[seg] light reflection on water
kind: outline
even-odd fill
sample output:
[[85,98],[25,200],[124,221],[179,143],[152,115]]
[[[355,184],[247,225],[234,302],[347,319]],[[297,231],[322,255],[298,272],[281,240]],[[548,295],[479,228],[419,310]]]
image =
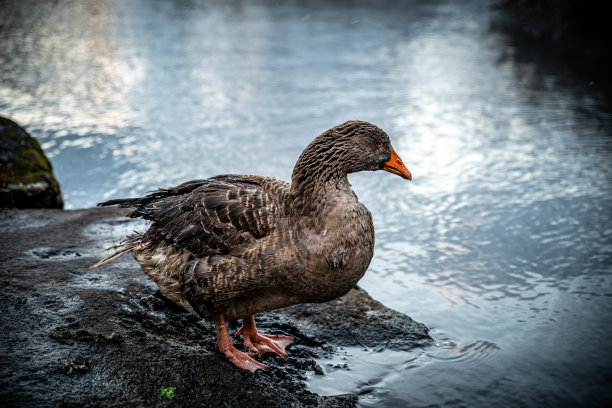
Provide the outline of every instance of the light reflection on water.
[[502,33],[490,30],[487,2],[386,2],[380,3],[340,2],[305,5],[238,2],[202,5],[197,2],[61,2],[34,6],[28,2],[6,2],[0,44],[0,111],[21,123],[40,140],[53,162],[69,208],[82,208],[111,197],[128,196],[191,179],[232,172],[265,174],[288,180],[295,158],[314,136],[333,125],[354,118],[372,121],[385,129],[415,177],[412,183],[377,172],[350,176],[356,192],[374,215],[377,235],[375,257],[361,285],[376,298],[431,327],[436,346],[414,352],[345,350],[331,361],[321,361],[328,375],[310,380],[312,390],[323,393],[359,392],[362,406],[552,406],[576,404],[601,405],[610,398],[611,359],[612,233],[612,128],[609,102],[589,79],[567,75],[526,56]]

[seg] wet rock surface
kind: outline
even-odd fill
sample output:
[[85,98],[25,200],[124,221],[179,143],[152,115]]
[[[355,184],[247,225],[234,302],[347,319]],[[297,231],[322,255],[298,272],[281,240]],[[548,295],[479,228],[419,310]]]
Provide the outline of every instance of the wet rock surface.
[[53,173],[51,164],[37,141],[27,133],[24,129],[14,122],[4,117],[0,117],[0,208],[63,208],[63,202],[59,185]]
[[[336,301],[318,305],[302,305],[257,315],[258,327],[264,332],[294,336],[296,340],[289,348],[286,359],[269,353],[258,359],[270,367],[253,373],[236,369],[215,350],[215,329],[213,323],[197,319],[163,297],[141,271],[135,261],[127,256],[96,270],[87,269],[104,254],[103,244],[115,241],[134,229],[139,229],[138,222],[124,218],[125,211],[111,208],[72,211],[48,210],[0,211],[0,311],[3,315],[0,342],[0,398],[4,406],[212,406],[353,407],[357,402],[357,395],[319,396],[308,391],[304,382],[308,374],[317,372],[316,359],[332,354],[340,346],[363,345],[370,347],[389,341],[386,347],[405,350],[429,344],[431,340],[425,326],[398,312],[386,308],[358,288]],[[160,396],[161,387],[176,387],[172,401]],[[238,330],[238,322],[230,322],[230,331]]]

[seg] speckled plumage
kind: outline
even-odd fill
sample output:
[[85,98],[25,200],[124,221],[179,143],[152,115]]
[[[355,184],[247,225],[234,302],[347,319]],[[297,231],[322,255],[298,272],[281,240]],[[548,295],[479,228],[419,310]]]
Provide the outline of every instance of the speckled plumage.
[[135,208],[130,216],[151,220],[149,231],[126,238],[117,249],[117,253],[130,252],[140,264],[143,270],[159,287],[164,295],[201,317],[213,320],[221,314],[227,319],[246,318],[260,312],[302,303],[329,301],[347,293],[364,274],[373,255],[374,229],[370,212],[359,202],[348,181],[346,174],[357,171],[386,169],[392,153],[388,137],[380,128],[366,122],[351,121],[330,129],[319,136],[305,149],[295,165],[291,184],[269,177],[234,175],[223,175],[201,180],[190,181],[173,188],[161,189],[141,198],[111,200],[101,204]]

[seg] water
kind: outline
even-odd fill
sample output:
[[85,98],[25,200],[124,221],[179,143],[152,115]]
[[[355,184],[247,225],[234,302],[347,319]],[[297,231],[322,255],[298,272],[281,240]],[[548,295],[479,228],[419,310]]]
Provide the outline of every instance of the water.
[[409,353],[347,349],[330,361],[321,361],[327,376],[312,376],[308,383],[313,391],[326,394],[358,392],[362,406],[449,406],[492,407],[604,406],[611,400],[612,346],[612,111],[606,84],[540,50],[525,46],[503,31],[491,28],[496,16],[486,2],[311,2],[265,2],[67,1],[55,2],[5,1],[0,12],[0,114],[12,117],[39,139],[54,164],[68,208],[85,208],[108,198],[137,195],[156,188],[221,173],[255,173],[289,180],[294,161],[307,143],[323,130],[349,119],[370,120],[385,129],[415,178],[412,184],[384,172],[350,176],[357,194],[373,213],[377,235],[375,257],[361,285],[378,300],[430,326],[436,345]]

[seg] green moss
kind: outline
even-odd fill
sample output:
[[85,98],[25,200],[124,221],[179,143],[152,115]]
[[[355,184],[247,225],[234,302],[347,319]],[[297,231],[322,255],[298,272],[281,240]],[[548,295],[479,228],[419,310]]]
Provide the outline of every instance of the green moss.
[[163,397],[169,400],[173,399],[175,396],[175,387],[161,387],[160,393],[161,397]]
[[54,185],[59,185],[52,172],[52,166],[48,159],[44,154],[39,144],[35,139],[28,135],[19,135],[11,129],[6,129],[0,136],[0,142],[5,148],[16,147],[18,148],[10,151],[11,155],[5,154],[0,155],[0,183],[7,185],[25,185],[41,181],[45,181]]
[[51,163],[44,153],[39,143],[22,128],[14,122],[0,116],[0,191],[4,189],[3,195],[0,200],[0,207],[4,206],[21,208],[44,207],[60,208],[63,206],[59,184],[53,173]]

